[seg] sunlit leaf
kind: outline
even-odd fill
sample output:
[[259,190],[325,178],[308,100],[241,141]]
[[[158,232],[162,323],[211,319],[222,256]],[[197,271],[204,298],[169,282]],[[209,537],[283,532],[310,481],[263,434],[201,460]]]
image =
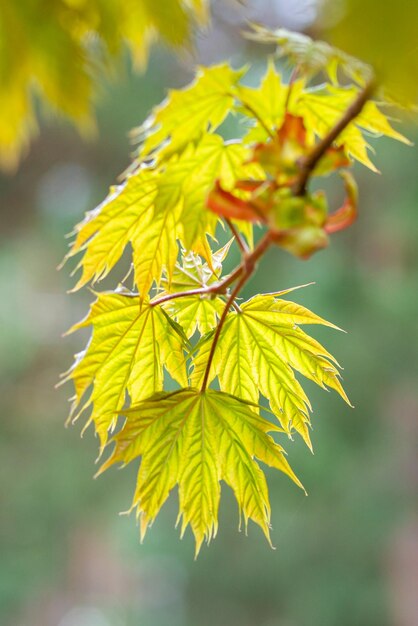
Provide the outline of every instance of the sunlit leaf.
[[[309,421],[310,404],[309,400],[295,376],[294,369],[324,388],[328,386],[334,389],[348,402],[340,382],[336,362],[323,346],[299,328],[299,324],[320,324],[335,327],[302,306],[268,295],[260,295],[240,305],[240,311],[233,311],[229,313],[215,353],[209,376],[209,382],[217,375],[222,390],[258,404],[260,393],[268,399],[272,410],[288,434],[295,430],[301,435],[310,448]],[[192,383],[199,386],[205,373],[212,340],[210,336],[200,349],[195,361]]]
[[[202,336],[215,327],[225,305],[224,301],[216,294],[200,295],[191,293],[189,296],[170,300],[163,305],[172,318],[176,320],[183,329],[187,337],[192,337],[197,329]],[[208,263],[204,263],[198,255],[192,252],[182,255],[181,262],[177,263],[169,286],[167,280],[162,280],[162,286],[169,289],[170,293],[175,293],[194,290],[209,286],[217,283],[222,272],[222,263],[230,247],[232,240],[223,247],[211,255],[213,269],[210,268]],[[169,292],[164,291],[158,297],[164,297]]]
[[154,109],[152,117],[137,131],[140,137],[145,134],[145,140],[140,150],[139,157],[144,157],[158,148],[169,139],[168,145],[162,147],[158,155],[159,159],[180,151],[190,142],[195,140],[210,127],[213,131],[222,123],[231,110],[234,99],[232,89],[242,75],[242,71],[234,71],[227,63],[209,68],[201,68],[194,82],[182,90],[174,90],[170,92],[166,101]]
[[[152,307],[145,303],[140,306],[139,298],[115,293],[101,294],[93,305],[87,318],[74,326],[72,331],[92,325],[92,338],[85,351],[78,356],[66,379],[74,381],[75,395],[70,417],[74,417],[91,407],[88,423],[93,422],[102,446],[106,443],[108,431],[114,428],[117,418],[117,414],[126,404],[128,397],[130,402],[136,402],[162,389],[163,381],[163,366],[182,385],[188,384],[183,353],[184,344],[181,336],[158,307]],[[84,395],[90,390],[90,395]]]
[[170,278],[177,259],[179,238],[189,248],[207,232],[213,232],[216,226],[217,218],[206,209],[205,200],[214,180],[218,178],[230,186],[241,172],[254,169],[252,164],[244,165],[249,153],[246,148],[237,144],[227,144],[217,135],[205,135],[196,146],[190,145],[180,157],[169,162],[163,170],[142,168],[128,176],[125,183],[113,189],[107,199],[95,210],[87,214],[85,220],[77,226],[75,239],[67,258],[83,251],[83,256],[76,269],[82,267],[82,273],[75,288],[78,289],[90,281],[94,283],[103,279],[112,269],[119,260],[128,243],[133,246],[133,260],[136,284],[141,295],[147,293],[154,281],[158,283],[165,268]]
[[157,395],[142,402],[128,411],[125,426],[115,438],[115,451],[100,471],[115,463],[126,464],[141,456],[141,461],[132,508],[136,508],[143,536],[155,518],[174,487],[179,486],[179,519],[181,523],[181,534],[190,525],[195,537],[197,555],[204,540],[209,542],[217,533],[221,480],[225,481],[233,490],[246,526],[249,518],[259,525],[269,541],[270,507],[265,476],[256,461],[260,461],[283,472],[302,487],[286,460],[282,449],[268,433],[279,429],[261,417],[244,401],[222,392],[210,390],[203,392],[193,389],[183,389],[177,392]]
[[266,72],[261,81],[259,86],[252,88],[244,86],[238,86],[236,91],[238,99],[242,106],[242,112],[253,121],[257,124],[251,128],[245,138],[247,142],[255,142],[264,141],[272,134],[274,129],[280,126],[284,117],[288,87],[282,83],[281,77],[275,68],[274,63],[270,61]]
[[[303,118],[308,131],[320,137],[324,137],[340,118],[355,98],[358,91],[355,87],[344,88],[328,85],[312,90],[301,91],[292,100],[292,110]],[[369,101],[358,117],[344,130],[336,141],[336,145],[343,145],[348,155],[375,171],[375,167],[368,156],[369,142],[366,136],[386,136],[408,144],[409,140],[392,128],[387,118],[379,109],[375,102]]]

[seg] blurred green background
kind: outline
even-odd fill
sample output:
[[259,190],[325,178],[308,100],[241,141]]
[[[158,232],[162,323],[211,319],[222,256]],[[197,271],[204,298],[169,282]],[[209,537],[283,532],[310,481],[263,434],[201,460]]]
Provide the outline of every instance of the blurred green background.
[[[129,508],[136,468],[110,472],[93,482],[97,444],[90,429],[80,441],[80,424],[64,430],[70,386],[54,390],[60,372],[66,369],[87,338],[81,334],[62,339],[62,333],[85,314],[91,295],[87,293],[66,294],[74,283],[66,269],[58,273],[55,269],[67,250],[66,232],[105,196],[107,189],[129,163],[128,130],[143,120],[150,108],[164,97],[167,87],[183,86],[191,77],[191,58],[175,59],[169,51],[155,50],[146,75],[136,77],[125,62],[117,79],[103,83],[97,138],[86,143],[65,123],[49,120],[16,175],[1,177],[0,286],[0,459],[0,624],[9,626],[417,626],[418,622],[418,455],[418,393],[417,376],[418,316],[418,186],[416,149],[378,140],[375,160],[382,177],[357,168],[361,193],[360,218],[348,232],[334,236],[331,247],[304,263],[276,250],[269,252],[244,295],[275,290],[313,281],[317,284],[294,294],[295,299],[348,331],[347,335],[324,328],[312,331],[344,365],[344,384],[356,409],[350,409],[333,393],[327,394],[306,383],[314,408],[314,457],[300,442],[284,442],[292,463],[310,493],[308,499],[280,474],[269,471],[275,551],[270,549],[258,528],[250,526],[248,536],[238,532],[238,514],[231,493],[224,489],[218,538],[193,562],[193,542],[189,533],[181,542],[175,528],[176,496],[172,496],[141,546],[134,518],[116,514]],[[198,40],[198,59],[208,63],[228,55],[235,62],[251,59],[261,68],[260,50],[239,42],[238,23],[223,13],[212,32]],[[418,140],[416,128],[403,127],[409,138]]]

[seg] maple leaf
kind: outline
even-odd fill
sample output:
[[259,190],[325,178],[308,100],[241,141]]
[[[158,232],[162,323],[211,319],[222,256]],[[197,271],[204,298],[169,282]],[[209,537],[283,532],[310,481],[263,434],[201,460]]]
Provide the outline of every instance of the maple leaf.
[[298,486],[302,487],[285,458],[283,449],[268,433],[282,430],[261,417],[250,404],[229,394],[212,390],[200,391],[190,388],[171,393],[161,393],[143,401],[126,412],[126,422],[122,430],[114,437],[115,447],[112,456],[101,468],[100,473],[115,463],[126,464],[141,456],[141,460],[132,507],[137,509],[142,538],[176,484],[179,489],[179,518],[182,536],[189,524],[195,537],[197,555],[204,540],[208,542],[216,535],[218,524],[218,512],[222,480],[232,488],[246,526],[249,518],[258,524],[270,542],[270,505],[265,477],[257,460],[288,475]]
[[[119,293],[105,293],[99,295],[86,318],[71,328],[70,332],[89,326],[93,327],[92,337],[85,351],[77,355],[73,367],[65,375],[64,382],[72,379],[75,389],[75,395],[69,419],[75,418],[92,406],[92,410],[87,425],[93,422],[102,447],[106,442],[109,430],[114,428],[117,418],[117,413],[125,406],[128,394],[130,402],[136,402],[162,389],[163,381],[163,366],[174,379],[182,385],[187,385],[187,379],[183,349],[187,347],[179,327],[158,307],[153,307],[145,302],[140,306],[139,298]],[[92,386],[91,394],[84,400],[86,392]]]
[[[208,287],[217,283],[222,272],[222,263],[226,256],[233,241],[232,238],[225,246],[211,254],[211,267],[206,263],[202,262],[200,256],[192,252],[187,253],[183,252],[181,263],[177,263],[170,282],[166,279],[162,281],[163,291],[159,296],[182,292]],[[224,300],[215,294],[191,294],[189,296],[168,300],[163,306],[170,316],[179,323],[187,337],[191,338],[197,329],[202,336],[215,327],[225,305]]]
[[370,66],[356,58],[322,41],[316,41],[303,33],[293,32],[283,28],[273,30],[257,24],[252,24],[252,30],[246,33],[247,38],[263,43],[269,44],[273,43],[277,45],[277,56],[286,58],[299,73],[311,78],[320,73],[326,73],[333,84],[338,84],[338,71],[341,70],[350,80],[362,85],[370,78],[372,71]]
[[196,145],[190,144],[178,159],[168,164],[161,177],[159,194],[156,201],[156,215],[161,211],[165,211],[181,203],[179,219],[182,225],[181,239],[187,249],[191,249],[196,240],[208,233],[213,234],[216,226],[217,220],[206,210],[205,200],[215,180],[219,178],[227,188],[232,188],[237,178],[251,174],[259,169],[253,165],[247,164],[250,154],[249,150],[241,144],[233,143],[226,143],[218,134],[207,134]]
[[135,282],[141,295],[146,294],[154,281],[158,284],[164,267],[171,276],[178,254],[178,239],[182,240],[189,248],[207,232],[213,232],[217,221],[214,215],[206,210],[205,199],[215,179],[219,178],[227,186],[233,185],[235,178],[248,171],[253,171],[257,168],[251,164],[245,165],[249,152],[245,147],[237,144],[227,144],[217,135],[205,135],[196,146],[192,145],[179,157],[168,162],[163,170],[151,168],[141,168],[136,172],[130,174],[122,185],[112,189],[107,199],[86,217],[76,228],[76,238],[66,259],[83,252],[83,257],[74,271],[81,267],[83,272],[74,289],[78,289],[91,280],[95,283],[105,277],[119,260],[128,243],[132,243]]
[[[340,87],[329,85],[310,90],[302,90],[299,84],[298,91],[293,94],[290,106],[293,112],[302,117],[309,132],[320,137],[324,137],[340,118],[358,93],[358,89],[354,87]],[[364,135],[364,131],[370,136],[386,136],[410,145],[409,140],[391,126],[387,118],[379,109],[375,102],[369,101],[365,105],[361,113],[348,126],[340,135],[336,141],[336,145],[343,146],[348,155],[355,159],[373,171],[378,171],[367,154],[370,146]]]
[[[338,328],[300,305],[269,294],[257,296],[239,305],[239,310],[228,313],[214,356],[209,376],[209,382],[217,376],[221,390],[258,404],[260,393],[269,400],[271,408],[289,435],[294,430],[300,434],[308,446],[312,449],[309,433],[310,420],[309,416],[310,406],[309,400],[295,376],[293,370],[300,372],[323,388],[330,387],[337,391],[345,401],[349,402],[340,382],[336,361],[322,345],[299,328],[301,324],[321,324],[334,328]],[[212,339],[210,335],[201,346],[195,361],[191,381],[198,387],[205,372]]]
[[[145,138],[139,152],[139,158],[143,158],[161,147],[157,157],[160,160],[180,151],[190,142],[196,140],[210,127],[213,132],[222,123],[233,107],[234,97],[232,89],[242,75],[242,71],[234,71],[227,63],[207,68],[198,69],[196,79],[192,84],[181,90],[172,90],[164,103],[154,109],[151,117],[140,127],[135,131],[133,136]],[[161,145],[169,140],[166,146]]]
[[238,85],[235,90],[237,98],[240,104],[239,110],[254,122],[258,122],[251,128],[245,136],[245,141],[250,142],[261,142],[272,136],[273,129],[281,126],[285,115],[288,86],[283,83],[280,75],[277,71],[272,60],[270,59],[265,73],[261,80],[260,85],[254,88]]

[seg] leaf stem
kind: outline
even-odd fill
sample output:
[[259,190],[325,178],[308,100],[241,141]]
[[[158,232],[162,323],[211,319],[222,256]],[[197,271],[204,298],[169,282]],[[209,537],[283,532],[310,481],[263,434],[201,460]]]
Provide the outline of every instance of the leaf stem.
[[228,299],[218,323],[213,339],[209,355],[201,388],[202,393],[206,389],[208,381],[210,370],[215,352],[221,333],[225,321],[230,308],[234,305],[236,297],[244,285],[249,279],[255,270],[257,262],[266,251],[272,241],[271,233],[267,232],[259,242],[252,252],[245,257],[241,266],[240,265],[242,275]]
[[242,104],[243,108],[247,109],[250,114],[257,120],[260,125],[265,131],[270,138],[274,140],[275,138],[274,134],[264,121],[258,114],[256,110],[249,104],[246,102],[242,100],[240,100],[241,104]]
[[258,246],[256,246],[251,254],[246,253],[243,260],[240,265],[236,267],[234,271],[221,281],[204,287],[184,291],[168,294],[150,302],[150,306],[153,307],[174,299],[196,295],[225,294],[228,287],[238,279],[244,270],[249,259],[258,258]]
[[299,75],[300,67],[299,63],[293,69],[289,80],[288,87],[285,104],[285,112],[288,112],[291,97],[294,85]]
[[293,186],[292,191],[294,196],[303,196],[306,192],[306,186],[313,171],[319,161],[332,144],[349,124],[352,121],[360,114],[367,101],[371,98],[376,87],[375,79],[371,79],[359,93],[357,97],[347,109],[337,123],[332,127],[328,133],[314,148],[309,155],[300,162],[301,169],[300,174]]
[[229,218],[225,218],[225,220],[235,239],[241,251],[244,255],[248,253],[249,249],[244,240],[233,223]]

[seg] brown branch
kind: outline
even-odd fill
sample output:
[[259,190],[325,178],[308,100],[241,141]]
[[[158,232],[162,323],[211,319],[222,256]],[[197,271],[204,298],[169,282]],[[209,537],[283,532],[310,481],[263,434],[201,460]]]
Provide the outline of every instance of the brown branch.
[[359,93],[357,97],[347,109],[338,122],[333,126],[325,137],[318,143],[307,157],[300,162],[301,169],[300,174],[292,188],[293,195],[298,196],[303,196],[306,192],[306,186],[313,171],[319,161],[328,149],[341,133],[361,112],[366,103],[371,97],[376,87],[376,82],[372,79]]
[[223,293],[224,291],[222,283],[215,283],[209,286],[193,289],[172,293],[167,294],[157,299],[150,302],[150,306],[152,307],[163,304],[168,301],[179,298],[196,295],[209,295],[212,293]]
[[225,294],[229,285],[236,281],[242,272],[243,264],[240,264],[232,273],[223,280],[204,287],[173,293],[170,293],[150,302],[150,306],[153,307],[174,299],[190,296],[199,295],[221,294]]
[[213,339],[209,355],[201,388],[202,393],[206,389],[208,381],[210,370],[215,352],[221,333],[224,324],[229,310],[234,304],[237,296],[239,292],[252,275],[256,267],[256,263],[268,248],[272,241],[270,232],[267,232],[257,245],[253,252],[244,259],[242,266],[242,276],[234,288],[226,303],[216,329]]
[[[190,296],[197,295],[224,294],[226,293],[228,287],[235,282],[246,269],[249,264],[256,263],[260,256],[264,253],[265,249],[264,239],[266,238],[270,239],[270,235],[267,233],[259,242],[252,252],[246,254],[241,263],[234,271],[221,281],[204,287],[189,290],[165,295],[157,299],[150,302],[150,306],[153,307],[164,303],[173,299]],[[135,296],[138,294],[125,294],[131,296]]]

